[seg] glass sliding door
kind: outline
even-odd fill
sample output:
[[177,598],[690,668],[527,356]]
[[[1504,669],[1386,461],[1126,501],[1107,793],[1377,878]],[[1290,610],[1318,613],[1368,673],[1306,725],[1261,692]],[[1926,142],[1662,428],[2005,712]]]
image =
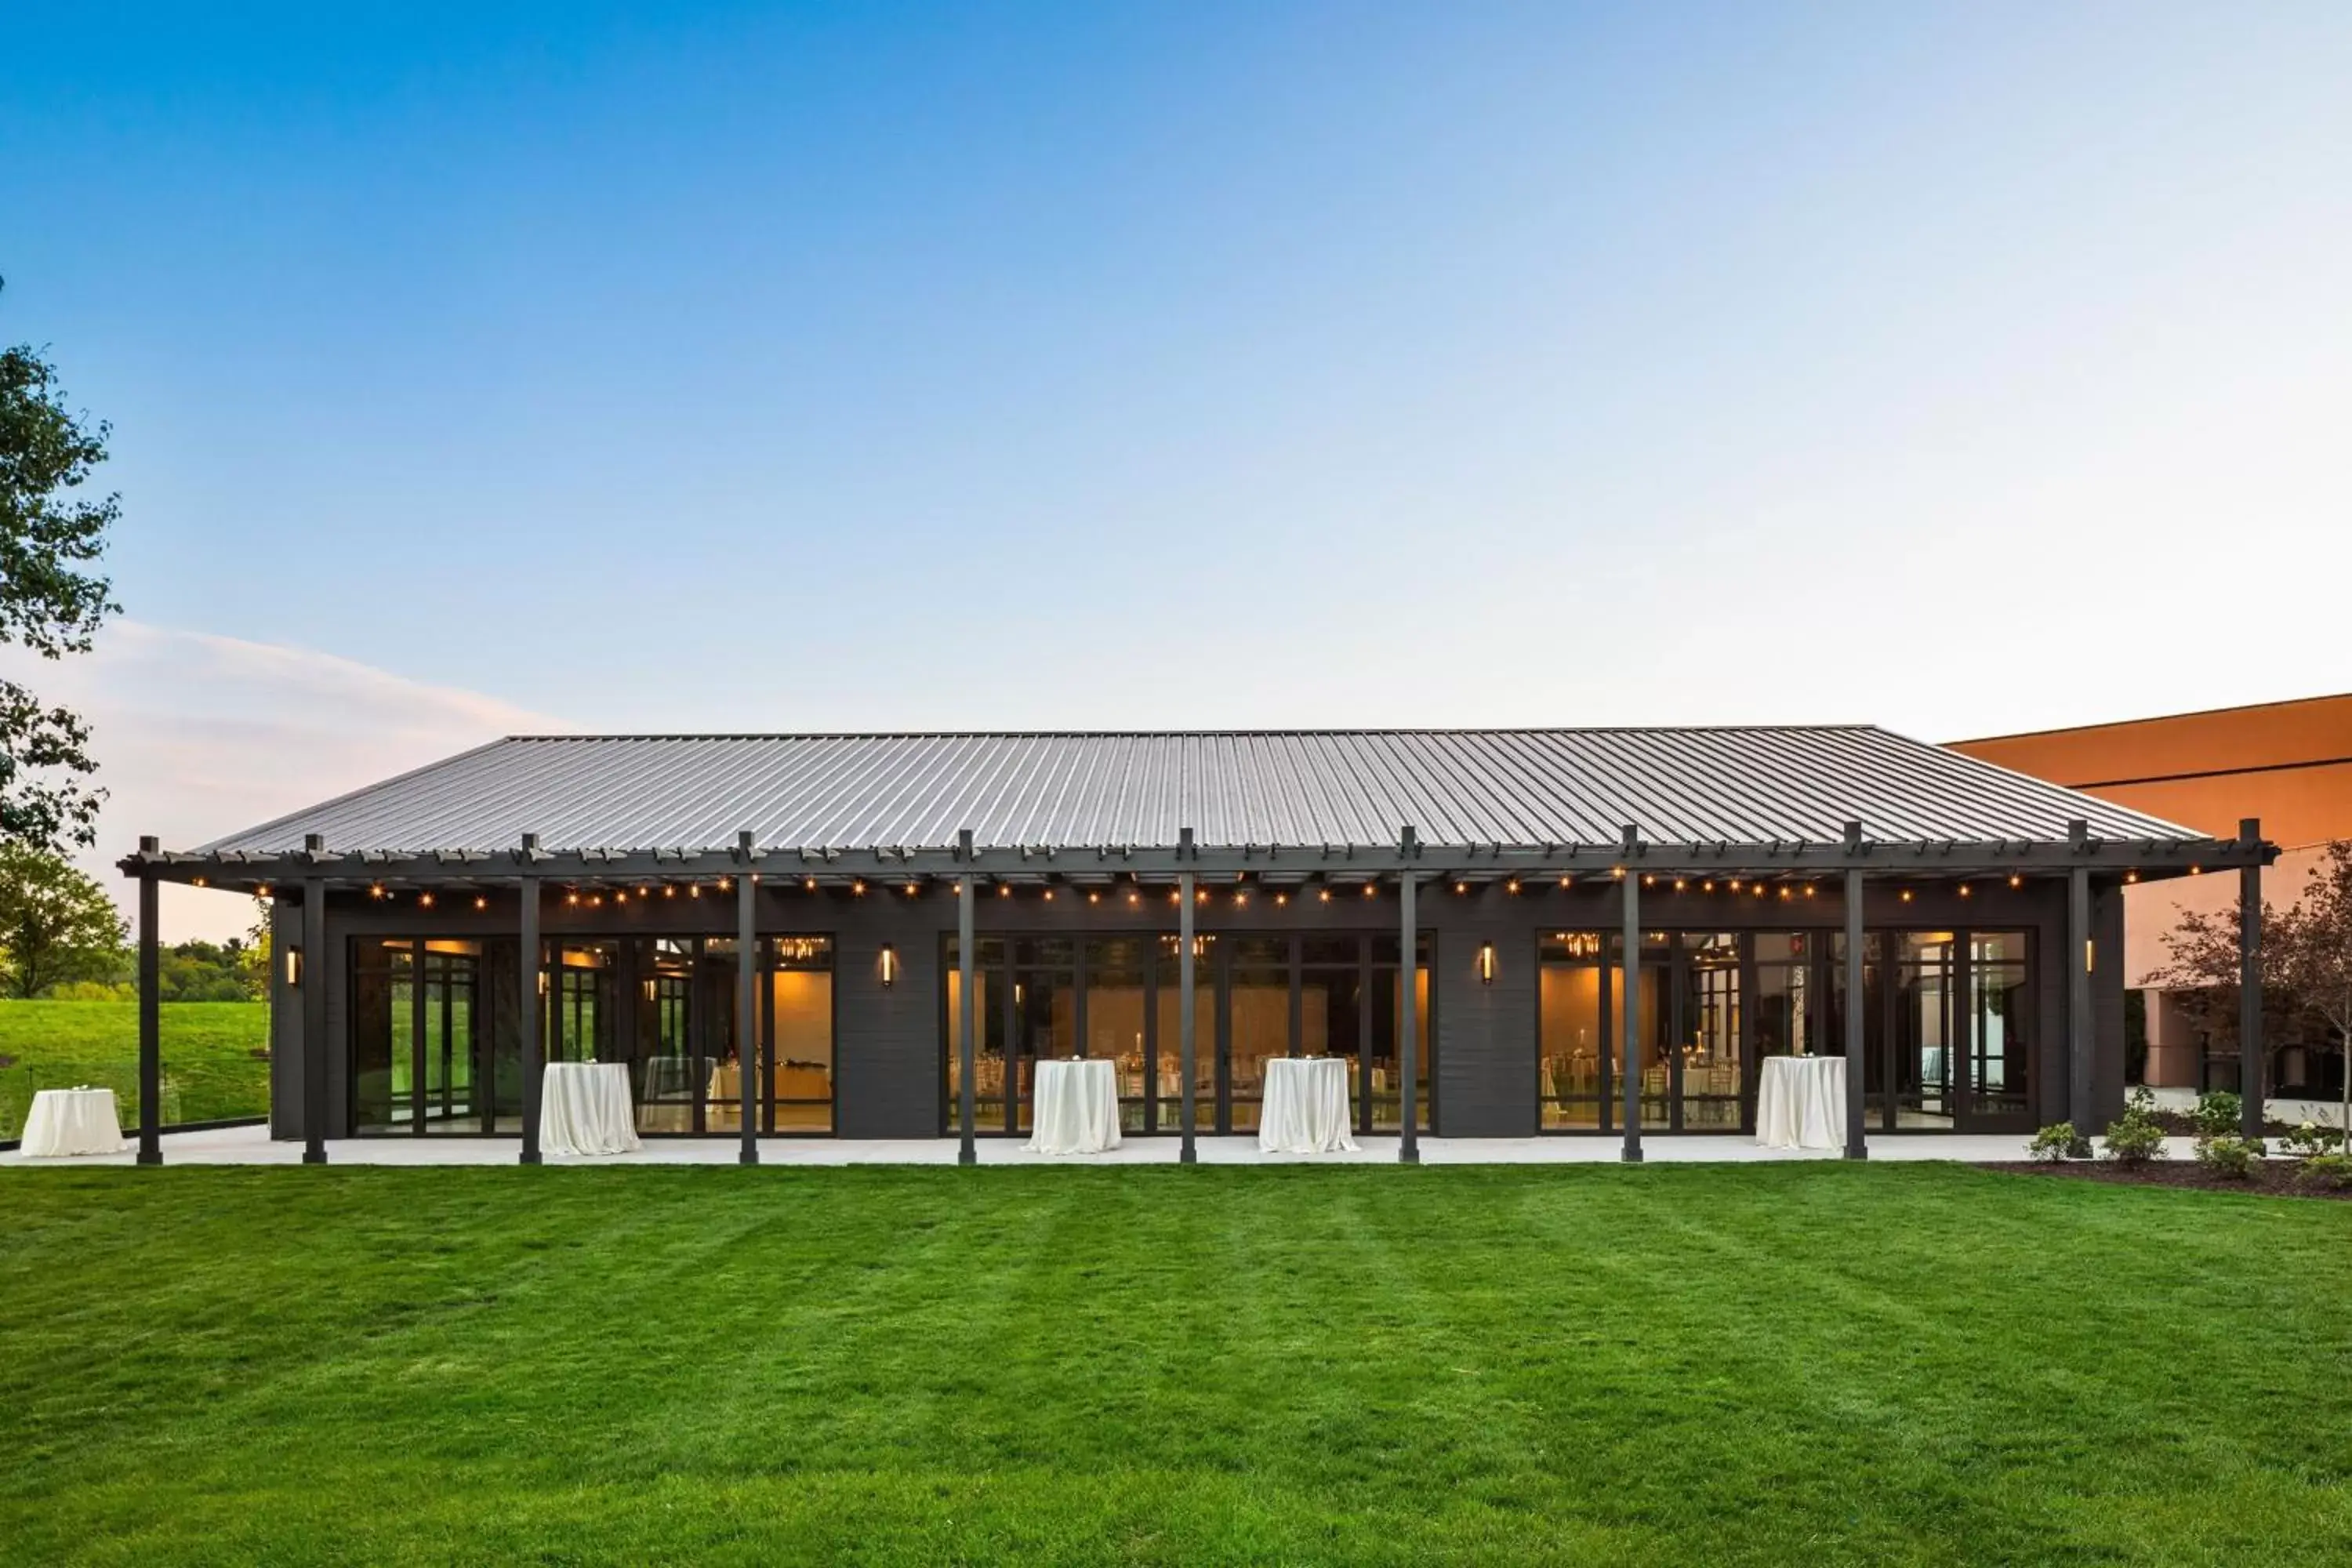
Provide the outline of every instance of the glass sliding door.
[[[1182,1082],[1179,936],[1166,933],[1157,938],[1153,997],[1155,1106],[1154,1131],[1171,1132],[1182,1131]],[[1195,934],[1194,972],[1195,1054],[1193,1081],[1195,1133],[1213,1132],[1218,1125],[1218,1022],[1216,974],[1219,952],[1217,937]]]
[[2028,933],[2023,931],[1968,933],[1966,1092],[1962,1103],[1966,1124],[1972,1131],[2025,1130],[2032,1125],[2029,1047],[2031,1000],[2027,959]]
[[355,939],[351,949],[352,1128],[357,1135],[481,1132],[512,1130],[511,1112],[519,1108],[519,1089],[510,1089],[508,1126],[495,1124],[478,1088],[504,1069],[507,1079],[519,1079],[511,1032],[503,1056],[494,1053],[479,1003],[483,961],[482,943],[413,938]]
[[1674,1007],[1675,1049],[1672,1061],[1676,1096],[1673,1124],[1685,1131],[1738,1131],[1742,1122],[1744,1078],[1740,979],[1740,939],[1735,934],[1679,934],[1675,968],[1678,986]]
[[771,1133],[826,1133],[835,1131],[835,943],[828,935],[792,935],[767,939],[761,1017],[767,1098],[762,1109],[762,1131]]
[[[1010,945],[1003,938],[982,937],[974,943],[973,1008],[975,1024],[973,1086],[975,1131],[983,1133],[1001,1133],[1009,1126],[1006,1068],[1012,1019],[1007,1001],[1011,992]],[[946,1019],[941,1037],[946,1045],[947,1131],[955,1131],[961,1124],[962,1043],[961,965],[958,937],[950,936],[944,944]]]
[[1076,1025],[1076,946],[1070,938],[1017,938],[1013,942],[1011,997],[1011,1130],[1021,1132],[1031,1131],[1036,1061],[1081,1054]]
[[[1401,1022],[1403,995],[1402,945],[1400,935],[1385,932],[1369,937],[1371,976],[1370,994],[1371,1041],[1364,1067],[1370,1103],[1368,1130],[1381,1132],[1402,1131]],[[1415,1041],[1415,1127],[1418,1131],[1429,1131],[1434,1121],[1432,1065],[1435,1050],[1430,1007],[1434,938],[1425,931],[1417,936],[1414,997]]]
[[702,1131],[702,1089],[710,1068],[698,1058],[692,1024],[695,957],[694,938],[660,938],[640,941],[635,955],[638,990],[635,1027],[636,1056],[634,1074],[640,1133],[691,1133]]
[[1123,1133],[1146,1131],[1153,1097],[1147,1000],[1150,942],[1145,937],[1115,937],[1085,941],[1080,951],[1084,1015],[1082,1047],[1085,1056],[1114,1062]]
[[1366,1004],[1370,974],[1365,942],[1356,935],[1299,937],[1298,1054],[1304,1057],[1334,1057],[1348,1064],[1350,1123],[1359,1131],[1370,1131],[1372,1113],[1361,1058],[1370,1039],[1370,1014]]
[[1547,1131],[1601,1130],[1613,1079],[1601,993],[1602,936],[1596,931],[1557,931],[1543,935],[1538,942],[1538,1128]]
[[1255,1131],[1264,1092],[1265,1065],[1268,1059],[1291,1055],[1292,994],[1291,942],[1284,938],[1242,936],[1229,939],[1226,948],[1225,984],[1226,1131],[1234,1133]]
[[1958,949],[1955,934],[1948,931],[1895,932],[1895,1001],[1892,1043],[1896,1127],[1952,1130],[1957,1111],[1958,1062],[1953,1046]]

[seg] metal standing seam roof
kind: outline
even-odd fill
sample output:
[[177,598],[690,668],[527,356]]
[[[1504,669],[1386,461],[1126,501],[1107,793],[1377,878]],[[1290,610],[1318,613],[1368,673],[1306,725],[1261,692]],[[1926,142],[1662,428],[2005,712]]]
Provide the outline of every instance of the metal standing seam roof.
[[314,832],[337,851],[505,850],[533,831],[549,850],[708,848],[729,845],[747,827],[762,848],[946,847],[968,826],[981,847],[1173,847],[1183,826],[1203,846],[1392,846],[1407,823],[1431,846],[1613,845],[1631,823],[1651,842],[1832,840],[1853,819],[1874,839],[2062,840],[2074,818],[2106,838],[2199,839],[2193,830],[1871,726],[1820,727],[509,737],[208,844],[202,851],[289,852]]

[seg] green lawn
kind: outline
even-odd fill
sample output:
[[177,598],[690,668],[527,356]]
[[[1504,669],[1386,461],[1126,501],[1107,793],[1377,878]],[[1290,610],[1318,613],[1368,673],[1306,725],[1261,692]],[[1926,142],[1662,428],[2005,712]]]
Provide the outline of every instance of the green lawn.
[[[0,999],[0,1058],[14,1058],[13,1065],[0,1065],[0,1140],[15,1139],[36,1089],[87,1083],[115,1089],[126,1129],[137,1116],[137,1005],[132,1002]],[[268,1047],[268,1006],[260,1002],[165,1003],[159,1008],[162,1054],[165,1078],[164,1117],[167,1123],[267,1115],[268,1062],[254,1054]]]
[[1335,1562],[2244,1563],[2352,1561],[2347,1205],[2117,1187],[1927,1165],[1463,1169],[205,1169],[0,1171],[0,1559],[17,1563]]

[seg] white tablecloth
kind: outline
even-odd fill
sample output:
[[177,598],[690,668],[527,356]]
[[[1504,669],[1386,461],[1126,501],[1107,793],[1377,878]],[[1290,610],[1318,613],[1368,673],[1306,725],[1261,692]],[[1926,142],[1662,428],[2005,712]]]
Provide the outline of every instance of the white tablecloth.
[[642,1146],[635,1130],[627,1067],[620,1063],[547,1063],[543,1068],[540,1146],[546,1152],[571,1154],[604,1154],[636,1151]]
[[52,1157],[121,1152],[126,1146],[119,1123],[115,1094],[109,1089],[43,1089],[36,1093],[24,1127],[20,1145],[22,1154],[31,1157]]
[[1846,1084],[1844,1058],[1773,1056],[1765,1058],[1757,1109],[1758,1142],[1767,1148],[1836,1149],[1843,1144],[1846,1128]]
[[1040,1060],[1034,1067],[1033,1136],[1025,1147],[1028,1151],[1055,1154],[1098,1152],[1122,1145],[1114,1063],[1108,1058]]
[[1340,1057],[1267,1059],[1259,1125],[1259,1146],[1265,1152],[1314,1153],[1359,1149],[1349,1133],[1350,1108],[1347,1059]]

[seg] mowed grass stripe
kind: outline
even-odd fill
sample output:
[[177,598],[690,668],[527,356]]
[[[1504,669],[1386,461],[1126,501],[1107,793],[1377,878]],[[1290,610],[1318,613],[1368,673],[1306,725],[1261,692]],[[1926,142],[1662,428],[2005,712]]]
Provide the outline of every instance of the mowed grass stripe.
[[2325,1560],[2352,1553],[2343,1206],[2105,1186],[1944,1168],[1790,1165],[1677,1168],[560,1169],[23,1171],[0,1179],[12,1222],[0,1238],[0,1560],[30,1562],[873,1561],[1879,1563]]

